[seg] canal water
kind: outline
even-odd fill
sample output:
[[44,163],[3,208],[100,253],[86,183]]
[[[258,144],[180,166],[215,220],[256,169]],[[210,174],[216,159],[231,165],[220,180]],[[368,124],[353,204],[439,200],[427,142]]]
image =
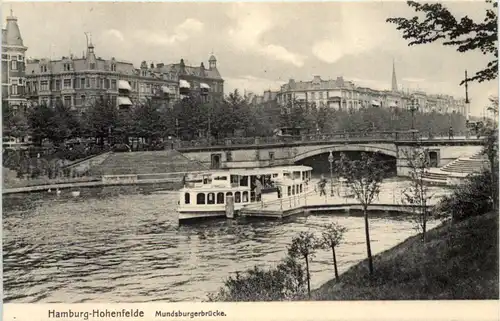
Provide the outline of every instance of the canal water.
[[[66,192],[57,197],[54,193],[21,194],[3,197],[3,280],[5,302],[40,302],[44,303],[194,301],[206,300],[209,292],[217,291],[227,276],[257,265],[264,267],[276,264],[284,255],[292,237],[302,231],[318,231],[322,223],[337,222],[348,228],[344,242],[337,250],[340,273],[365,258],[364,225],[362,216],[344,214],[299,216],[285,221],[260,221],[224,220],[208,221],[192,225],[178,226],[175,208],[177,200],[176,194],[157,194],[134,188],[108,188],[83,189],[80,198],[73,198]],[[373,254],[381,252],[416,234],[414,224],[404,217],[373,216],[370,220]],[[319,251],[311,264],[313,289],[334,277],[330,252]]]

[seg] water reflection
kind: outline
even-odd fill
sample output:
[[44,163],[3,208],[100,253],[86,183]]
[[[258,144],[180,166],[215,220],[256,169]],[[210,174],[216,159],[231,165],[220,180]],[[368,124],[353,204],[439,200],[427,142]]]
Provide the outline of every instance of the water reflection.
[[[176,196],[171,194],[152,194],[143,190],[135,193],[129,189],[109,188],[83,190],[80,198],[44,193],[4,197],[3,248],[5,302],[63,302],[70,303],[98,301],[105,302],[194,301],[205,300],[208,292],[216,291],[228,275],[257,265],[266,266],[276,264],[284,255],[291,238],[301,231],[316,231],[325,223],[337,221],[348,228],[344,243],[337,251],[340,273],[365,257],[363,218],[356,215],[349,216],[345,214],[300,216],[284,221],[240,220],[219,220],[202,222],[198,224],[178,226],[175,210]],[[413,224],[404,219],[378,216],[370,220],[372,235],[372,252],[378,253],[396,244],[415,233]],[[321,250],[311,263],[312,285],[317,287],[332,277],[331,253]]]

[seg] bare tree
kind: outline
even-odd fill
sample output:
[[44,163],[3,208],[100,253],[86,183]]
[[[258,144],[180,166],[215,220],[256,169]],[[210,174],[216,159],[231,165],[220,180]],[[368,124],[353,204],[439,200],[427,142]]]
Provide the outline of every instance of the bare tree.
[[301,256],[305,260],[306,266],[306,273],[308,294],[309,298],[311,297],[310,282],[309,260],[315,255],[315,251],[318,243],[316,238],[313,233],[309,232],[300,232],[298,236],[293,238],[290,246],[288,250],[289,256],[293,258],[294,257]]
[[424,243],[426,240],[426,236],[428,216],[428,209],[427,207],[433,195],[429,194],[429,189],[427,184],[424,179],[430,165],[428,155],[428,151],[418,147],[403,151],[403,154],[407,160],[407,165],[410,169],[409,176],[410,177],[409,186],[402,192],[402,203],[408,205],[414,214],[414,219],[418,230],[422,232],[422,239]]
[[380,186],[385,174],[385,164],[377,153],[369,155],[363,152],[360,160],[351,161],[342,153],[337,167],[341,170],[342,175],[345,177],[347,186],[355,196],[357,200],[361,203],[363,210],[365,226],[365,232],[369,270],[371,276],[373,273],[373,263],[371,250],[368,215],[368,208],[373,201],[378,195],[380,191]]
[[331,248],[333,259],[334,269],[335,273],[335,277],[338,282],[339,276],[338,272],[336,255],[335,248],[339,245],[343,238],[344,234],[347,230],[347,228],[337,223],[330,223],[324,227],[324,231],[322,233],[322,238],[320,244],[319,242],[319,247],[326,250],[330,250]]

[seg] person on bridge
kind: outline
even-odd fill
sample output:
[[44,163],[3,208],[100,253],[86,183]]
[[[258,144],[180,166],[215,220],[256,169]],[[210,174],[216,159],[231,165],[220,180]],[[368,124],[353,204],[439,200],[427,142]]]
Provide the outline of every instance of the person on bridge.
[[449,138],[450,140],[453,139],[454,134],[453,136],[453,130],[452,126],[450,126],[449,131]]
[[320,190],[320,196],[326,195],[325,187],[327,182],[324,176],[325,175],[321,175],[321,178],[318,184],[318,186]]

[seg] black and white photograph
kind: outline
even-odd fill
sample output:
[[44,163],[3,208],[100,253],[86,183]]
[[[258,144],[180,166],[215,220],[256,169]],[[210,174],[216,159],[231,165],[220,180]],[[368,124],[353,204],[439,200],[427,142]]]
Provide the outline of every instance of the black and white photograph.
[[178,2],[9,2],[2,4],[2,224],[3,302],[47,304],[330,301],[499,300],[498,177],[498,70],[497,1],[472,1]]

